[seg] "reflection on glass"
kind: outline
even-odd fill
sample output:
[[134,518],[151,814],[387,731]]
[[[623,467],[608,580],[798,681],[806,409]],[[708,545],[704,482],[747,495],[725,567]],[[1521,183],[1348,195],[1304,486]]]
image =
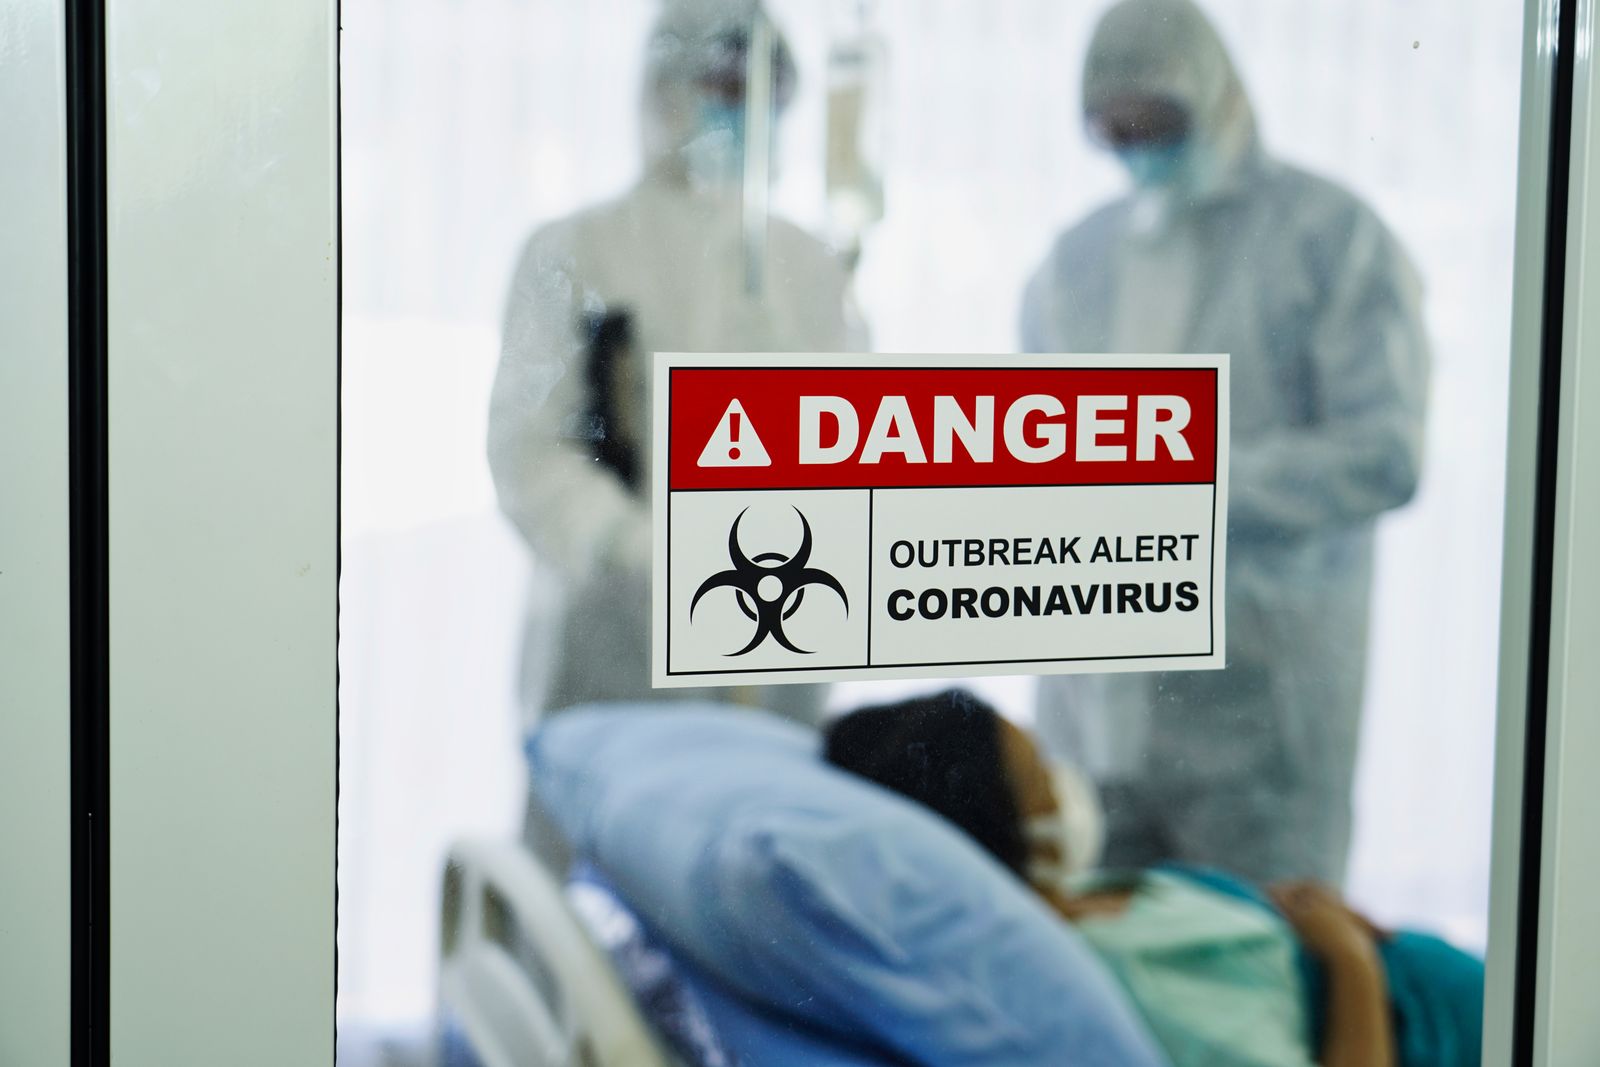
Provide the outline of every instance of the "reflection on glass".
[[[1229,1062],[1341,1062],[1334,1040],[1364,1063],[1451,1064],[1472,1061],[1481,970],[1443,940],[1377,937],[1354,914],[1481,948],[1484,919],[1517,64],[1517,12],[1485,0],[1417,7],[1378,0],[1306,0],[1291,11],[1244,0],[1136,0],[1115,6],[773,0],[771,206],[758,293],[749,284],[753,2],[742,0],[347,1],[345,12],[345,450],[341,674],[340,1063],[437,1063],[444,855],[491,866],[501,897],[479,895],[510,1001],[541,1004],[576,1036],[637,1031],[689,1063],[925,1064],[1186,1063],[1174,1034]],[[648,686],[647,360],[654,351],[865,351],[853,290],[885,351],[1224,351],[1234,356],[1228,671],[1182,675],[969,684],[1005,717],[964,696],[899,706],[846,750],[854,709],[952,685],[652,693]],[[444,1004],[455,1062],[489,1062],[466,997]],[[548,951],[566,936],[620,955],[580,975]],[[1199,1015],[1180,991],[1226,983],[1245,1001]],[[553,897],[567,880],[572,907],[522,908],[522,889]],[[737,701],[739,711],[696,714],[682,696]],[[552,714],[585,701],[630,701],[627,710]],[[1217,1031],[1227,1017],[1264,1020],[1245,1036]],[[1202,860],[1222,874],[1159,866],[1161,859]],[[1311,875],[1344,891],[1281,886]],[[1342,1013],[1320,982],[1350,992]]]

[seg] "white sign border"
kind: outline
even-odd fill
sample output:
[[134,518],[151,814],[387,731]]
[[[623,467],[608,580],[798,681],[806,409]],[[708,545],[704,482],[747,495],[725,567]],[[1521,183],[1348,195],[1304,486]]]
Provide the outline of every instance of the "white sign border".
[[[663,689],[823,683],[836,681],[933,679],[1025,675],[1053,675],[1223,669],[1226,662],[1226,574],[1230,436],[1231,425],[1229,355],[1216,353],[1199,354],[769,353],[701,353],[661,352],[654,355],[650,384],[652,459],[651,527],[653,544],[651,616],[652,686]],[[759,668],[719,672],[669,673],[667,666],[668,503],[669,419],[669,373],[676,368],[803,369],[837,367],[843,362],[853,370],[973,369],[975,365],[984,370],[1095,369],[1125,370],[1214,369],[1217,373],[1217,434],[1210,607],[1213,638],[1210,654],[1184,655],[1167,654],[1121,659],[1090,657],[907,666]],[[1062,667],[1077,662],[1082,668]]]

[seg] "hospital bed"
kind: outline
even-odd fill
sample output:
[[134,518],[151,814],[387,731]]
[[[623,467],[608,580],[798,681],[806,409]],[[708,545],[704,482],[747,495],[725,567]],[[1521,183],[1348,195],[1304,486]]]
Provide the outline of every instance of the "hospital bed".
[[[1155,1067],[1162,1062],[1123,994],[1077,936],[1049,916],[1027,889],[943,819],[819,760],[816,734],[775,718],[722,705],[640,705],[572,709],[528,739],[530,778],[547,826],[565,847],[545,863],[540,831],[523,844],[464,844],[451,850],[444,883],[439,1004],[441,1062],[445,1067],[683,1067],[673,1056],[752,1067],[1041,1067],[1069,1057],[1076,1067]],[[578,859],[570,879],[559,876],[562,852]],[[596,913],[596,895],[616,906]]]
[[605,957],[595,947],[564,899],[562,888],[549,871],[520,844],[475,842],[458,845],[450,851],[443,882],[439,1006],[441,1067],[678,1067],[657,1042]]

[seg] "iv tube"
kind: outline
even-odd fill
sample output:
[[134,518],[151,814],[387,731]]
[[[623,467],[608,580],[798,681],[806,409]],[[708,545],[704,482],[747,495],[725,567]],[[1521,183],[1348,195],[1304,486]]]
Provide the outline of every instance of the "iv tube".
[[745,105],[746,109],[742,211],[742,245],[746,295],[758,298],[764,291],[768,221],[770,209],[770,189],[775,97],[774,87],[775,69],[774,57],[775,37],[772,26],[765,13],[758,10],[751,29],[747,60]]
[[828,61],[828,100],[826,146],[826,188],[830,235],[853,262],[859,257],[863,236],[884,214],[883,163],[885,134],[884,103],[887,69],[886,49],[882,37],[874,27],[870,0],[843,0],[835,5],[835,30]]

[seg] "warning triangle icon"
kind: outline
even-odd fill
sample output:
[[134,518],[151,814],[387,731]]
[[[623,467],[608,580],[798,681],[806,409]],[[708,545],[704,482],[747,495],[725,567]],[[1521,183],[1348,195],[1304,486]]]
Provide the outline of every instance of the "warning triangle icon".
[[697,462],[698,467],[762,467],[771,465],[770,456],[751,424],[739,400],[733,399],[710,437]]

